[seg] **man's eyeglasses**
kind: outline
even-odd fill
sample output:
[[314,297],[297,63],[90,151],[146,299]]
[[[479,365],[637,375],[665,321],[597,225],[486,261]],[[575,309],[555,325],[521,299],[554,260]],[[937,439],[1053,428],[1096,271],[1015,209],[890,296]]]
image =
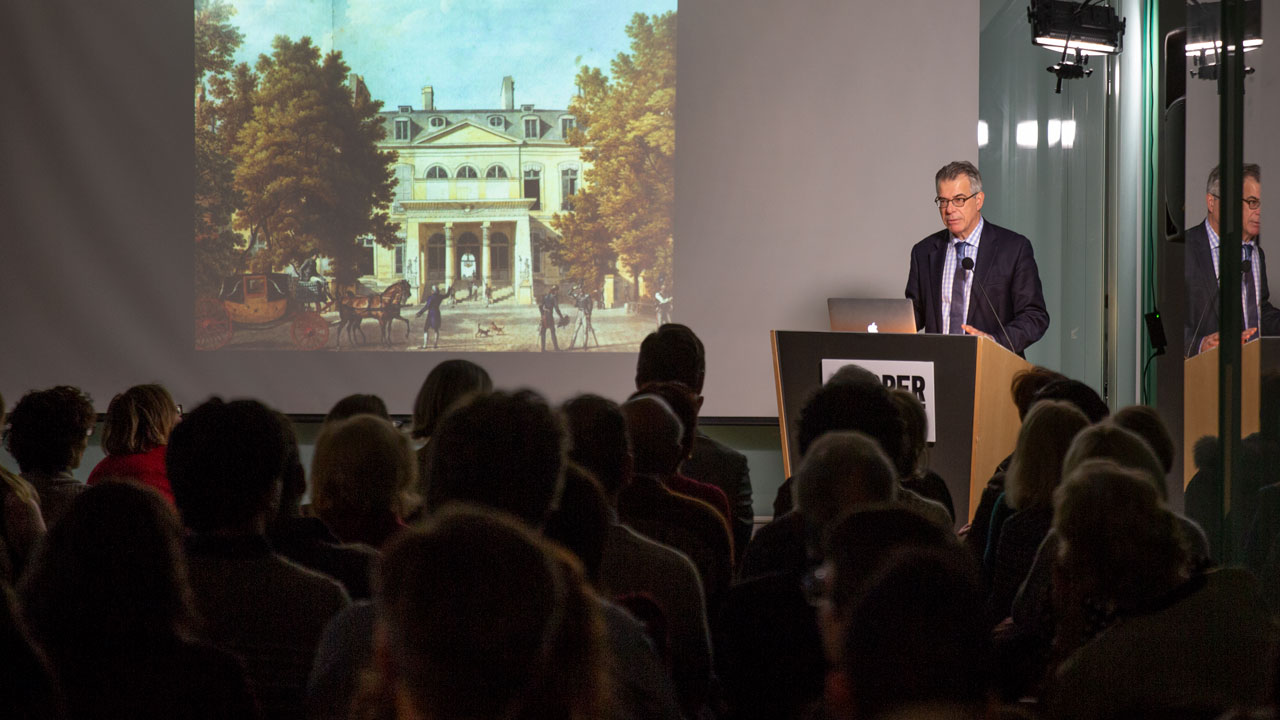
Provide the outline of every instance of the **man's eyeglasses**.
[[958,208],[963,207],[968,200],[980,193],[974,193],[968,196],[956,196],[952,198],[948,198],[936,197],[934,201],[935,205],[940,209],[946,209],[949,205],[953,205]]
[[[1260,198],[1251,196],[1242,199],[1242,202],[1251,210],[1256,210],[1260,208],[1261,204]],[[1221,196],[1216,194],[1212,196],[1220,200],[1221,200]]]

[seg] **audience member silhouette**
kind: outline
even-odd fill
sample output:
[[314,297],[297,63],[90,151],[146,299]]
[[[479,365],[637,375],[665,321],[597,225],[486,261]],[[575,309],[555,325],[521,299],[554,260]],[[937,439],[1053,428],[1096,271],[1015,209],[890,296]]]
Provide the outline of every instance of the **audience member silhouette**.
[[[631,399],[647,393],[662,398],[680,421],[683,429],[680,445],[682,463],[690,457],[697,435],[698,398],[687,386],[678,382],[652,382],[632,394]],[[678,471],[663,480],[665,486],[671,491],[700,500],[712,506],[724,520],[727,530],[732,531],[733,525],[732,515],[727,497],[718,487],[689,478]]]
[[472,720],[476,718],[507,718],[513,720],[590,720],[603,716],[608,700],[608,662],[600,606],[594,601],[576,562],[513,520],[492,512],[458,507],[435,515],[422,529],[407,532],[391,543],[377,575],[378,621],[376,668],[380,686],[372,698],[393,709],[399,720]]
[[419,466],[417,494],[425,499],[429,479],[427,463],[431,438],[442,419],[454,405],[474,394],[493,392],[493,382],[485,369],[471,361],[460,359],[451,359],[438,363],[428,374],[415,397],[410,437],[420,444],[416,450]]
[[[746,457],[741,453],[699,431],[695,435],[691,454],[681,463],[680,473],[694,480],[718,487],[728,499],[733,520],[733,533],[736,565],[751,538],[754,525],[754,513],[750,472]],[[651,382],[670,381],[684,383],[696,396],[697,409],[701,408],[706,369],[705,347],[700,339],[687,325],[668,323],[661,326],[642,341],[636,367],[635,386],[637,390]]]
[[317,439],[312,464],[312,506],[315,513],[343,543],[357,543],[380,549],[404,524],[401,519],[407,508],[417,504],[413,491],[417,484],[417,463],[409,440],[387,420],[373,415],[356,415],[344,420],[331,421],[325,425]]
[[0,716],[17,720],[61,720],[66,717],[66,709],[61,690],[45,654],[34,641],[18,609],[18,601],[7,581],[0,579],[0,668],[4,669],[0,674]]
[[286,431],[275,413],[255,400],[224,401],[215,397],[193,410],[172,432],[166,457],[168,473],[178,511],[190,534],[187,540],[188,560],[196,607],[205,621],[208,637],[216,644],[239,655],[244,662],[267,718],[301,717],[302,692],[321,632],[331,617],[349,604],[349,597],[338,581],[295,564],[272,552],[265,534],[269,520],[276,515],[288,451]]
[[722,593],[728,589],[732,575],[732,540],[721,516],[705,502],[674,493],[664,483],[676,473],[680,464],[682,428],[680,422],[665,401],[655,395],[642,395],[623,403],[622,410],[634,457],[634,473],[631,481],[619,491],[617,506],[620,520],[649,538],[671,546],[687,555],[697,567],[702,581],[708,609],[714,613]]
[[[38,492],[31,484],[20,476],[0,466],[0,546],[0,582],[12,583],[20,576],[28,558],[45,531],[45,526],[41,512]],[[4,427],[6,411],[3,397],[0,395],[0,430]]]
[[[862,433],[843,431],[827,433],[813,443],[794,477],[795,510],[792,514],[801,522],[801,560],[779,570],[742,580],[731,589],[715,625],[716,666],[730,702],[730,716],[739,720],[799,717],[804,710],[821,699],[825,666],[816,619],[802,589],[806,573],[820,561],[821,539],[839,518],[854,508],[890,504],[897,490],[894,469],[876,442]],[[946,536],[950,531],[934,524],[936,534]]]
[[371,394],[352,394],[341,399],[333,405],[323,420],[323,424],[326,425],[353,417],[357,415],[371,415],[390,422],[391,418],[385,402],[381,397]]
[[79,466],[96,418],[91,400],[82,390],[71,386],[57,386],[46,390],[29,392],[20,399],[9,415],[6,448],[17,463],[22,477],[34,487],[39,494],[40,508],[45,524],[49,527],[54,526],[86,486],[72,476],[71,471]]
[[378,553],[374,548],[360,544],[343,544],[328,528],[320,518],[301,514],[300,502],[307,490],[306,473],[301,462],[296,434],[292,423],[285,415],[277,414],[286,438],[286,458],[282,475],[282,486],[279,510],[268,527],[268,535],[272,547],[277,553],[302,566],[333,578],[342,584],[352,599],[366,599],[372,596],[370,574]]
[[[941,545],[894,548],[855,592],[832,593],[848,599],[819,601],[819,613],[833,660],[826,693],[828,711],[832,717],[869,720],[928,717],[985,718],[992,703],[990,649],[985,625],[981,619],[983,598],[976,568],[970,556],[955,543]],[[846,584],[841,574],[859,575],[831,562],[832,585]]]
[[109,478],[131,479],[156,489],[172,504],[172,494],[165,468],[165,453],[169,435],[181,417],[178,408],[168,391],[160,385],[149,384],[132,387],[117,395],[109,403],[103,426],[101,444],[107,456],[92,469],[86,483],[91,486]]
[[[1000,522],[1008,513],[1008,507],[997,508],[996,502],[1003,493],[1006,474],[1012,458],[1012,453],[1000,462],[982,492],[969,525],[960,531],[966,545],[973,553],[975,558],[982,562],[989,546],[990,524],[994,513]],[[1010,385],[1011,398],[1018,411],[1020,421],[1025,418],[1031,407],[1037,399],[1036,394],[1045,386],[1057,380],[1066,379],[1063,375],[1042,366],[1033,366],[1015,374]],[[984,584],[989,584],[990,578],[984,576]]]
[[621,407],[612,401],[596,395],[581,395],[565,403],[560,411],[570,435],[569,459],[596,475],[608,504],[610,521],[604,541],[597,584],[607,597],[644,595],[651,597],[666,619],[670,637],[672,674],[676,691],[686,715],[694,716],[707,700],[711,669],[710,633],[702,585],[698,571],[687,555],[641,534],[619,521],[616,509],[619,493],[631,481],[633,461]]
[[1063,609],[1057,638],[1063,651],[1075,648],[1057,669],[1046,700],[1050,717],[1088,720],[1092,718],[1186,716],[1212,717],[1232,707],[1254,705],[1265,698],[1269,690],[1266,662],[1276,650],[1277,632],[1259,598],[1257,585],[1246,570],[1224,569],[1197,574],[1180,521],[1167,510],[1146,473],[1103,460],[1079,463],[1055,494],[1054,530],[1061,539],[1055,566],[1055,604]]
[[951,493],[942,477],[927,467],[927,457],[928,417],[924,406],[912,391],[896,388],[891,391],[891,397],[897,406],[905,425],[905,435],[901,456],[893,459],[896,471],[903,487],[927,499],[938,503],[946,509],[953,523],[956,519],[955,508]]
[[199,623],[192,607],[181,540],[182,529],[172,508],[156,490],[125,481],[105,482],[77,497],[60,522],[51,529],[21,588],[26,619],[62,681],[69,712],[72,718],[256,718],[259,711],[240,662],[232,655],[197,640]]

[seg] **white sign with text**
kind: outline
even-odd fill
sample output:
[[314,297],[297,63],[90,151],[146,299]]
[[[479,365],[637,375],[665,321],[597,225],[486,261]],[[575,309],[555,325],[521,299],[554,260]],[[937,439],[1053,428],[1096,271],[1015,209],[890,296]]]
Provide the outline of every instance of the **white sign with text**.
[[852,364],[860,366],[877,375],[887,388],[901,388],[912,392],[924,405],[928,422],[927,442],[936,442],[935,396],[934,383],[934,362],[923,361],[871,360],[853,359],[822,359],[822,377],[824,385],[841,367]]

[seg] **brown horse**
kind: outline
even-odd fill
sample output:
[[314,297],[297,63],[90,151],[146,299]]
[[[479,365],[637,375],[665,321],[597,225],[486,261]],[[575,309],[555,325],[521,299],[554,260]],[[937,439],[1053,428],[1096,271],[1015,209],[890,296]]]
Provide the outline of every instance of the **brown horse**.
[[400,310],[406,304],[410,291],[410,284],[405,280],[401,279],[377,295],[357,296],[349,290],[337,304],[339,315],[337,345],[341,347],[341,335],[345,327],[351,345],[355,345],[355,332],[360,331],[362,345],[366,339],[360,326],[365,319],[376,319],[379,323],[382,344],[391,345],[390,327],[395,318],[404,321],[406,325],[406,340],[409,332],[409,321],[400,316]]

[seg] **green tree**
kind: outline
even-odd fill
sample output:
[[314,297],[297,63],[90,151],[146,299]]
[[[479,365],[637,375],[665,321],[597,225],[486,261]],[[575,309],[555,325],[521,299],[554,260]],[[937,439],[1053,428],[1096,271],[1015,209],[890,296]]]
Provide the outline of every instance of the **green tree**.
[[596,205],[596,196],[586,193],[580,193],[574,197],[573,212],[559,213],[553,216],[552,224],[561,237],[551,241],[552,261],[558,266],[568,269],[568,275],[588,289],[595,290],[603,286],[604,275],[614,272],[618,256],[611,246],[609,232],[601,221]]
[[[233,164],[229,154],[239,125],[227,122],[227,112],[239,99],[244,107],[248,96],[233,97],[230,89],[247,82],[252,91],[252,74],[242,65],[230,81],[227,76],[234,53],[241,41],[241,35],[229,22],[235,10],[221,0],[197,0],[195,6],[194,210],[193,217],[195,286],[199,295],[209,295],[218,293],[223,276],[239,270],[238,236],[231,227],[231,220],[238,200],[233,187]],[[209,97],[208,88],[213,88],[214,100]]]
[[344,283],[356,278],[361,239],[368,237],[388,248],[398,241],[386,210],[395,195],[391,153],[378,151],[375,144],[386,135],[378,112],[380,106],[353,75],[338,51],[331,52],[321,61],[319,50],[305,37],[296,42],[277,35],[271,56],[260,56],[256,69],[259,81],[253,97],[252,114],[238,132],[232,154],[235,164],[235,188],[243,197],[234,226],[248,235],[252,251],[247,264],[253,271],[269,271],[316,252],[329,258],[337,280]]
[[588,165],[583,174],[583,184],[572,211],[552,219],[553,227],[562,234],[562,251],[570,262],[571,272],[591,272],[576,262],[598,262],[604,254],[592,250],[610,236],[609,249],[637,278],[641,272],[671,277],[672,221],[674,202],[675,106],[676,98],[676,12],[650,17],[637,12],[626,29],[631,41],[631,54],[621,53],[611,63],[611,78],[597,68],[583,67],[577,77],[579,93],[569,105],[584,129],[570,133],[569,143],[582,148],[582,157]]

